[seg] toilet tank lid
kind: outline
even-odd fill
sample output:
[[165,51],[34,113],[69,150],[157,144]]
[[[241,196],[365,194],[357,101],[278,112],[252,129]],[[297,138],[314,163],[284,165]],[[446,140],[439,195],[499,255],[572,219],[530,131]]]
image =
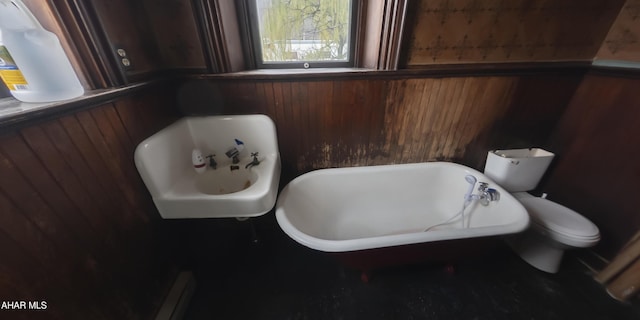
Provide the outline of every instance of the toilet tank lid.
[[501,157],[508,158],[523,158],[546,157],[555,157],[554,153],[548,151],[540,148],[524,148],[520,149],[506,149],[502,150],[500,149],[489,151]]
[[575,211],[561,205],[546,199],[532,197],[534,198],[523,198],[519,200],[528,212],[535,223],[547,229],[566,235],[583,238],[592,238],[599,237],[599,230],[595,224]]

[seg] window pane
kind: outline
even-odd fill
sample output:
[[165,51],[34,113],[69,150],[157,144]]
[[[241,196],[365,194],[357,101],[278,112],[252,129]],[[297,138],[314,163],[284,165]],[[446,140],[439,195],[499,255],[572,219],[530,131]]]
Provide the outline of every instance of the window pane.
[[329,62],[344,62],[349,61],[351,17],[351,1],[345,0],[256,0],[256,4],[263,63],[302,62],[324,61]]

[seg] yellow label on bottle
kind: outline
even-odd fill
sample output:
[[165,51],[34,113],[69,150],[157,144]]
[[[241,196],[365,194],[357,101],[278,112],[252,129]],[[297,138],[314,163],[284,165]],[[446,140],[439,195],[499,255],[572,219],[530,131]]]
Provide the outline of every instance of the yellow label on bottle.
[[28,90],[29,88],[28,84],[26,80],[21,72],[18,68],[13,59],[6,48],[6,47],[0,45],[0,77],[4,83],[5,83],[9,90],[13,91]]

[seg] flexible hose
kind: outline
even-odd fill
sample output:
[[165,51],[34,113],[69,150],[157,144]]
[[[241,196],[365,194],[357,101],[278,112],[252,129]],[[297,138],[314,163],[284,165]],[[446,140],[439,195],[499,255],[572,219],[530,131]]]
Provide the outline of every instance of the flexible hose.
[[469,201],[465,200],[462,208],[459,212],[444,222],[434,225],[431,226],[423,230],[425,231],[422,232],[426,232],[436,227],[446,225],[452,223],[455,218],[459,216],[462,216],[463,229],[465,227],[464,220],[464,212],[470,203],[472,201]]

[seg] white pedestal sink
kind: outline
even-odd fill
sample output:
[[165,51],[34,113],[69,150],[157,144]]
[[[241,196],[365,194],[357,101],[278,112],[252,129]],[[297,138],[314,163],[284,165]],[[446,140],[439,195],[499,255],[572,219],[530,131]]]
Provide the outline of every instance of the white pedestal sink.
[[[277,194],[281,168],[275,125],[271,119],[264,115],[186,117],[163,129],[139,144],[135,152],[135,164],[161,216],[166,219],[195,218],[252,217],[263,215],[274,207]],[[196,173],[192,161],[192,149],[199,149],[205,155],[215,154],[216,169],[209,167],[207,162],[207,170],[203,173]],[[234,144],[234,138],[244,142],[244,148],[239,155],[240,163],[234,164],[225,154]],[[252,160],[251,153],[258,152],[259,165],[246,167]]]

